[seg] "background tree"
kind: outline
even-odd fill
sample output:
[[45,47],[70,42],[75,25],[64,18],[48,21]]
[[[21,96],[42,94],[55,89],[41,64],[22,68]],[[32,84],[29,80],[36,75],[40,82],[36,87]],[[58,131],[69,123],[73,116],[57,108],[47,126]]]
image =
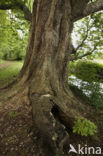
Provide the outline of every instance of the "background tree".
[[28,22],[23,19],[22,18],[19,14],[14,11],[10,11],[11,10],[7,11],[1,11],[2,14],[1,19],[1,29],[0,34],[1,38],[0,51],[1,56],[0,57],[2,59],[16,60],[20,60],[24,59],[26,49],[27,45],[28,38],[29,24]]
[[103,31],[102,33],[103,25],[103,19],[102,15],[103,13],[101,10],[100,12],[93,14],[89,15],[91,16],[86,17],[83,19],[81,19],[81,20],[74,23],[74,28],[72,34],[72,40],[73,40],[75,36],[75,44],[74,42],[75,49],[73,51],[71,58],[71,60],[75,60],[80,59],[85,57],[86,58],[90,58],[88,59],[92,58],[91,59],[99,57],[99,56],[102,57],[103,53],[102,54],[103,44]]
[[[6,28],[6,24],[7,25],[9,21],[7,19],[7,15],[6,11],[1,11],[0,9],[0,20],[1,18],[0,23],[0,48],[2,48],[2,45],[5,43],[7,43],[7,35],[8,33],[5,28]],[[2,57],[2,53],[0,53],[1,58]]]
[[33,0],[16,0],[18,1],[10,0],[1,0],[0,3],[0,9],[5,10],[9,10],[9,9],[13,10],[17,10],[19,15],[21,12],[22,16],[22,18],[24,13],[24,18],[29,21],[31,21],[31,10],[30,12],[31,7],[31,3],[33,3]]

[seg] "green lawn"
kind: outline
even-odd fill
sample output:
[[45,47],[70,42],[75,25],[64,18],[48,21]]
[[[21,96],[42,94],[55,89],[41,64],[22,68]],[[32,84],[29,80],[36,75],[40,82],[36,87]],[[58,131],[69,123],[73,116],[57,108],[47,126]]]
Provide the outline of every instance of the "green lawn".
[[5,61],[0,59],[0,64],[4,63]]
[[[11,61],[13,62],[9,61],[1,61],[0,59],[0,67],[1,65],[0,72],[0,83],[5,82],[7,82],[17,75],[19,73],[21,68],[22,68],[23,62],[19,61]],[[6,65],[2,67],[3,64],[4,64]],[[7,64],[10,63],[9,65]]]

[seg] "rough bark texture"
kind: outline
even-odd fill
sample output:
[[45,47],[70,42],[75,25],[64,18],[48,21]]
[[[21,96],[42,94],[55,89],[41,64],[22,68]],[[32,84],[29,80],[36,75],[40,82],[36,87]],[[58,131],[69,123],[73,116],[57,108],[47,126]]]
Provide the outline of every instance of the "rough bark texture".
[[[37,143],[38,141],[38,147],[39,149],[36,156],[55,156],[59,151],[63,156],[63,146],[67,143],[69,135],[66,130],[71,132],[74,120],[78,119],[79,117],[84,115],[83,113],[85,109],[78,101],[74,96],[70,90],[68,86],[68,64],[70,52],[68,50],[70,47],[70,36],[73,26],[73,21],[75,21],[77,17],[81,15],[86,7],[88,1],[82,0],[35,0],[33,9],[31,29],[30,36],[25,62],[21,72],[18,78],[19,81],[17,86],[14,87],[19,86],[19,93],[26,89],[29,99],[30,103],[32,104],[33,116],[34,123],[36,130],[38,138]],[[17,93],[12,88],[12,95]]]
[[[80,117],[80,107],[79,103],[75,98],[71,92],[68,87],[68,64],[69,56],[70,52],[67,51],[70,41],[70,36],[72,29],[73,25],[72,6],[70,0],[38,0],[40,1],[35,1],[32,19],[30,40],[29,41],[29,45],[27,51],[26,59],[22,70],[21,75],[23,74],[21,82],[29,82],[30,96],[30,101],[32,105],[33,111],[33,115],[34,123],[37,128],[37,135],[40,137],[38,141],[38,145],[41,150],[41,155],[49,155],[53,156],[61,150],[61,154],[63,154],[63,150],[62,147],[65,141],[69,140],[66,130],[67,127],[71,131],[73,124],[74,120]],[[40,154],[40,150],[39,152],[38,156]]]

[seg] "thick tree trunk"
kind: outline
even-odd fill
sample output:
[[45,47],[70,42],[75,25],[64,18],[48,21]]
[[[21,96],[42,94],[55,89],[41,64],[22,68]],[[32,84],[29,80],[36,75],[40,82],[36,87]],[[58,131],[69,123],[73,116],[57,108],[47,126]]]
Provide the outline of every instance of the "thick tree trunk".
[[32,20],[29,44],[28,46],[27,53],[24,65],[20,75],[22,78],[21,82],[25,82],[29,83],[30,97],[30,101],[32,105],[33,111],[33,115],[34,123],[37,129],[37,135],[40,137],[38,141],[38,146],[41,148],[37,155],[54,156],[60,149],[63,155],[63,151],[62,147],[64,143],[67,139],[68,134],[67,134],[65,129],[67,128],[71,130],[73,125],[73,121],[77,119],[80,115],[79,107],[77,101],[71,92],[68,87],[68,67],[69,53],[68,48],[70,41],[70,35],[73,27],[71,7],[70,0],[39,0],[34,2],[34,6]]
[[35,125],[37,131],[39,152],[38,150],[37,156],[54,156],[60,151],[63,156],[63,148],[64,142],[67,142],[68,134],[66,133],[66,129],[72,130],[73,122],[84,114],[79,113],[82,112],[82,107],[76,99],[70,90],[68,86],[68,62],[70,53],[68,50],[68,46],[70,46],[70,36],[73,26],[71,0],[35,0],[34,5],[32,19],[31,29],[29,43],[26,56],[25,62],[21,72],[19,76],[19,87],[23,85],[22,89],[28,87],[29,89],[28,94],[30,102],[32,105],[34,125]]

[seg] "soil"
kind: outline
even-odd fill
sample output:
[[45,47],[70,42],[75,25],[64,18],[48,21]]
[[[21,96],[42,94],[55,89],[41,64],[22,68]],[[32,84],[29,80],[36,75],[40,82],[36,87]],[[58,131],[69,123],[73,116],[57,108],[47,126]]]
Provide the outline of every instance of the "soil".
[[34,152],[34,148],[35,148],[33,141],[34,138],[35,140],[35,137],[33,137],[32,126],[31,108],[25,104],[21,104],[23,105],[16,108],[18,109],[15,109],[12,105],[8,105],[8,103],[5,105],[0,104],[0,156],[33,156]]
[[[7,103],[2,103],[2,101],[0,101],[0,156],[34,156],[34,151],[36,146],[34,144],[35,136],[33,136],[32,119],[31,106],[25,103],[21,103],[23,104],[19,106],[15,103],[10,104],[9,99]],[[0,69],[2,69],[7,68],[7,67],[12,65],[12,62],[8,61],[8,62],[1,64],[0,65]],[[1,89],[4,85],[4,83],[9,83],[4,81],[0,81],[0,87]]]

